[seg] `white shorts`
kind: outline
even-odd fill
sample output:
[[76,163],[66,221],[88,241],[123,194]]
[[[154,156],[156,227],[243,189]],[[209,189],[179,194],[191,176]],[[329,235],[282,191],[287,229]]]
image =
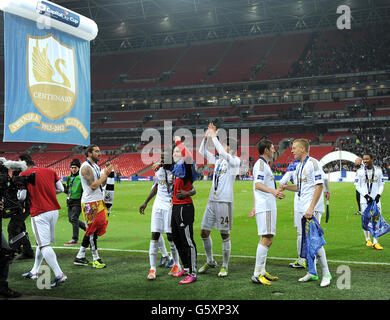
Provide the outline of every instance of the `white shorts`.
[[[298,234],[299,233],[302,233],[302,218],[305,214],[305,212],[294,212],[294,225],[297,229]],[[313,215],[317,220],[321,225],[322,212],[318,211],[314,211]]]
[[55,228],[57,220],[58,220],[59,212],[58,210],[54,210],[39,214],[31,218],[31,223],[33,232],[38,246],[41,247],[50,245],[51,242],[55,244]]
[[158,208],[153,207],[152,211],[151,220],[151,232],[166,233],[170,233],[172,232],[171,228],[172,206],[168,209],[164,209]]
[[258,232],[258,235],[270,235],[268,234],[275,235],[276,233],[276,229],[277,211],[275,210],[271,210],[269,211],[265,211],[256,213],[256,220]]
[[213,229],[217,229],[221,231],[225,231],[225,233],[229,233],[232,228],[233,216],[233,209],[232,211],[233,206],[231,202],[224,202],[208,201],[203,217],[201,225],[201,229],[210,231]]

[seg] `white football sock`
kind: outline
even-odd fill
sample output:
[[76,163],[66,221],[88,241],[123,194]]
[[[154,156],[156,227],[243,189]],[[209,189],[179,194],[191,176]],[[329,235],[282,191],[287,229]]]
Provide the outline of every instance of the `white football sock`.
[[207,259],[207,263],[209,263],[213,262],[212,242],[212,240],[210,236],[206,237],[208,238],[202,238],[204,248]]
[[263,275],[264,275],[266,271],[265,268],[268,250],[268,247],[265,246],[260,243],[258,243],[256,255],[256,260],[255,265],[254,276],[258,277],[260,274]]
[[317,251],[317,252],[316,256],[320,265],[322,269],[322,275],[330,274],[327,261],[325,250],[323,246]]
[[42,253],[38,245],[36,248],[36,249],[34,265],[30,272],[33,274],[37,274],[42,263],[43,257]]
[[180,261],[178,252],[176,247],[173,241],[169,241],[171,251],[171,255],[174,261],[174,265],[180,266]]
[[41,249],[41,252],[43,256],[43,257],[46,261],[50,267],[53,271],[55,275],[55,277],[59,277],[62,276],[63,273],[57,261],[57,258],[55,253],[51,246],[46,246]]
[[97,245],[97,239],[94,239],[94,234],[90,235],[89,239],[92,253],[93,261],[100,259],[98,252]]
[[297,233],[297,247],[298,259],[298,263],[302,265],[305,261],[305,258],[300,257],[301,252],[302,238],[302,233]]
[[223,240],[222,243],[222,248],[223,260],[222,267],[228,268],[228,266],[231,250],[231,244],[230,237],[228,238]]
[[85,258],[85,253],[87,248],[86,248],[82,246],[81,246],[77,255],[76,258],[81,259],[81,258]]
[[370,232],[365,230],[363,230],[365,237],[366,241],[370,240]]
[[160,236],[158,240],[158,248],[159,248],[161,252],[163,257],[165,257],[169,256],[169,255],[166,249],[165,242],[164,238],[163,237],[161,233]]
[[150,243],[149,254],[150,264],[150,268],[154,270],[156,270],[157,262],[157,258],[159,246],[159,241],[157,240],[151,240]]

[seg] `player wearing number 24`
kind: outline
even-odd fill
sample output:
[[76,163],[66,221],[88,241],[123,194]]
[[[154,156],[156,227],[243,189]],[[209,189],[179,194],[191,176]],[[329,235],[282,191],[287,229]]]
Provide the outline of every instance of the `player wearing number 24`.
[[[232,229],[233,215],[233,185],[236,177],[239,173],[240,163],[240,159],[235,154],[237,143],[233,140],[220,142],[217,137],[218,132],[214,124],[210,123],[200,146],[199,153],[205,156],[208,162],[215,165],[212,184],[207,205],[203,217],[201,225],[201,236],[206,254],[207,262],[199,269],[199,273],[204,273],[211,268],[215,268],[217,264],[213,258],[212,241],[210,235],[212,229],[219,229],[222,240],[222,254],[223,260],[221,268],[218,274],[219,278],[228,276],[228,264],[231,250],[230,231]],[[217,150],[218,156],[208,151],[205,146],[210,139]]]

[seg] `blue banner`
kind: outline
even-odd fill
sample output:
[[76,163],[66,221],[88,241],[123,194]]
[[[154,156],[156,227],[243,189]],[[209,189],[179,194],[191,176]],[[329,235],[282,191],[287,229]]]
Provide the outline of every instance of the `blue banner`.
[[4,12],[5,102],[4,127],[4,142],[14,141],[27,142],[62,143],[80,145],[90,145],[90,116],[91,96],[90,73],[90,42],[79,38],[53,28],[41,27],[35,22]]
[[315,257],[318,251],[326,242],[323,236],[324,233],[318,221],[314,216],[310,219],[306,219],[304,215],[301,220],[302,228],[302,233],[301,248],[300,257],[305,258],[307,262],[308,266],[308,272],[312,275],[317,276],[317,273],[315,263]]
[[362,215],[362,227],[365,231],[369,231],[373,237],[377,238],[385,234],[390,231],[390,226],[383,217],[375,200],[367,204],[366,208]]

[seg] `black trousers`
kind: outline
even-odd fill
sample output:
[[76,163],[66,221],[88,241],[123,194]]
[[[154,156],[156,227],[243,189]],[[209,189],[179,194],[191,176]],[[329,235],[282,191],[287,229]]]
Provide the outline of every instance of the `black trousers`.
[[359,212],[361,211],[360,198],[360,194],[356,189],[356,198],[358,206]]
[[84,235],[82,242],[82,246],[85,248],[88,248],[90,245],[92,250],[96,250],[97,248],[97,240],[98,236],[96,231],[93,235],[88,236]]
[[81,212],[81,204],[80,200],[75,200],[71,199],[67,201],[68,207],[68,217],[69,221],[72,225],[73,234],[72,237],[73,240],[78,241],[79,237],[79,228],[80,228],[85,231],[86,229],[84,222],[80,220],[79,219]]
[[191,204],[173,205],[172,210],[171,229],[172,227],[172,237],[179,254],[183,268],[188,269],[190,274],[196,276],[196,272],[197,252],[196,245],[193,236],[194,211],[194,207],[192,203]]

